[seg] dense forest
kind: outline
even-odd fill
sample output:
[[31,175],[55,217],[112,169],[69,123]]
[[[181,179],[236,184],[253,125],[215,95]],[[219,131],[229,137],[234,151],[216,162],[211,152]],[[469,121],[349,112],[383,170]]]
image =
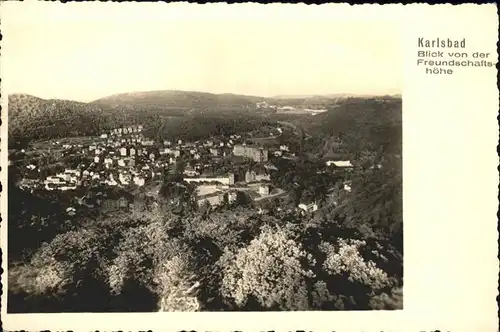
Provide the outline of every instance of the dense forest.
[[158,137],[160,140],[165,139],[181,139],[187,141],[194,141],[202,139],[207,139],[218,135],[218,137],[244,133],[264,126],[273,124],[273,122],[265,118],[254,115],[247,112],[219,112],[215,114],[197,114],[174,118],[168,118],[164,120],[162,125],[158,132]]

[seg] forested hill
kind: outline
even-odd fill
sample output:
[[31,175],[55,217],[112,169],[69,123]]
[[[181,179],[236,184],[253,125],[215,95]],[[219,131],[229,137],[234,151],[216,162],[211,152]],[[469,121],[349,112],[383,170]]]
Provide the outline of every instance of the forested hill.
[[17,94],[8,96],[9,132],[10,139],[37,139],[49,137],[58,137],[76,135],[81,134],[84,129],[89,135],[98,131],[99,124],[93,122],[100,122],[101,109],[95,105],[65,100],[46,100],[34,96],[23,94]]
[[378,98],[352,98],[341,104],[331,107],[328,111],[303,120],[300,124],[308,132],[314,135],[322,136],[320,154],[329,155],[336,147],[339,141],[343,142],[342,146],[346,148],[351,152],[366,151],[401,154],[402,146],[402,99],[397,97],[380,97]]
[[[22,145],[26,142],[32,140],[73,136],[88,135],[97,135],[112,128],[117,125],[125,125],[135,123],[141,120],[134,113],[116,109],[110,109],[91,103],[84,103],[67,100],[60,100],[54,99],[48,100],[25,94],[13,94],[8,97],[9,131],[9,146]],[[141,114],[142,117],[147,117],[149,114]]]
[[207,109],[234,108],[238,109],[251,108],[255,107],[255,103],[260,101],[264,98],[253,96],[248,96],[232,94],[215,94],[200,92],[170,90],[164,90],[160,91],[155,91],[126,93],[109,96],[97,100],[93,102],[98,105],[140,107],[184,108],[193,109]]

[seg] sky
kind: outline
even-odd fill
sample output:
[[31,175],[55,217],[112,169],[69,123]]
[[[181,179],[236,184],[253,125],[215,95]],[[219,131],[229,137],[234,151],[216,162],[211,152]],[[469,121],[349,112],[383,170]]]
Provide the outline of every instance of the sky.
[[394,94],[402,91],[402,62],[399,24],[397,10],[391,10],[391,6],[355,6],[245,5],[224,5],[112,3],[98,3],[8,2],[1,5],[2,54],[1,59],[2,91],[9,93],[27,93],[43,98],[53,98],[89,101],[117,93],[159,90],[181,90],[266,96],[349,93],[354,94]]

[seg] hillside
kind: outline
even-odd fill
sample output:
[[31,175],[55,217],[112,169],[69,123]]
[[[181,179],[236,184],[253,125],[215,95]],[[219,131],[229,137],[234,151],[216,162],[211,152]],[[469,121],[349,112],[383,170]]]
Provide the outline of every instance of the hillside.
[[367,99],[361,98],[351,98],[346,100],[341,104],[330,106],[326,112],[312,116],[297,116],[288,120],[302,128],[309,134],[315,137],[315,143],[314,151],[322,157],[334,156],[339,151],[346,153],[355,153],[363,151],[383,152],[401,154],[402,146],[402,99],[395,97],[380,97]]
[[13,146],[19,144],[23,145],[28,141],[33,140],[74,136],[97,135],[118,125],[137,123],[150,114],[137,114],[126,110],[112,109],[90,103],[83,103],[74,101],[53,99],[48,100],[25,94],[15,94],[8,97],[9,131],[9,145]]
[[[34,96],[23,94],[16,94],[8,96],[9,132],[10,140],[37,139],[48,137],[56,137],[78,135],[84,133],[92,134],[98,130],[101,110],[97,106],[73,101],[63,100],[46,100]],[[83,126],[81,125],[91,123],[91,126]]]
[[320,115],[318,120],[322,122],[321,129],[328,136],[339,137],[351,150],[358,151],[364,150],[379,151],[386,153],[392,153],[401,154],[402,148],[402,103],[401,99],[395,98],[371,99],[354,101],[351,103],[347,103]]

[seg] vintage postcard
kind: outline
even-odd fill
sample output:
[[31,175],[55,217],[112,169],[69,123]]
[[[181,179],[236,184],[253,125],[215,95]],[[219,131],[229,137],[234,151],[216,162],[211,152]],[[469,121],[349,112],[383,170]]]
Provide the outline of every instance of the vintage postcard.
[[286,4],[94,3],[33,2],[1,3],[1,171],[2,325],[5,330],[100,331],[463,331],[498,332],[497,295],[499,264],[497,256],[498,164],[497,5],[368,5],[328,4],[316,6]]

